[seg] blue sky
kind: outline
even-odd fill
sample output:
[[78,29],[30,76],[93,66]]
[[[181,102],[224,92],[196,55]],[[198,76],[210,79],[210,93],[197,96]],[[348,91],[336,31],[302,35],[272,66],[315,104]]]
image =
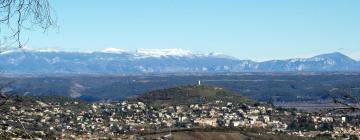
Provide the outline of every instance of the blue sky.
[[153,49],[180,48],[193,51],[222,53],[243,59],[266,60],[275,58],[280,59],[295,57],[305,57],[317,54],[338,51],[345,53],[360,60],[360,0],[354,0],[100,0],[51,0],[52,5],[56,12],[58,19],[59,29],[46,32],[36,31],[27,34],[28,41],[27,45],[31,48],[57,48],[67,50],[84,50],[88,51],[105,49],[110,47],[128,50],[133,50],[142,48]]

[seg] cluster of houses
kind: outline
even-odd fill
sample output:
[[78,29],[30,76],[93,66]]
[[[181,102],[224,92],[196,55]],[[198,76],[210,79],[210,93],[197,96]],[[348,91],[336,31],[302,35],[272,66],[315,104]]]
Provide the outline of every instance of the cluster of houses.
[[[359,138],[360,139],[360,119],[350,120],[347,118],[351,116],[345,116],[342,114],[335,114],[329,113],[325,114],[313,113],[301,113],[294,117],[304,116],[308,117],[310,121],[314,126],[315,130],[305,131],[287,131],[287,135],[292,135],[304,137],[314,137],[320,135],[329,135],[335,139],[338,138],[348,138],[351,136],[355,136]],[[322,125],[326,124],[327,125],[326,130]]]
[[291,112],[284,110],[281,111],[268,105],[256,105],[238,104],[227,102],[218,101],[205,104],[177,105],[178,106],[153,107],[141,102],[130,102],[126,101],[114,103],[101,103],[82,105],[75,101],[63,103],[46,103],[38,101],[30,105],[24,106],[10,106],[3,109],[3,113],[0,116],[0,139],[3,137],[33,138],[44,139],[51,137],[55,137],[67,139],[80,137],[84,138],[105,137],[110,137],[133,138],[140,134],[154,133],[163,131],[199,128],[256,128],[265,129],[274,132],[288,133],[289,135],[304,136],[311,137],[321,133],[328,133],[338,135],[350,134],[353,135],[360,135],[360,128],[347,123],[346,118],[341,116],[337,117],[325,116],[309,116],[315,124],[320,124],[324,122],[340,124],[331,131],[324,132],[318,131],[288,131],[289,118],[296,117],[296,115],[304,115],[299,112]]

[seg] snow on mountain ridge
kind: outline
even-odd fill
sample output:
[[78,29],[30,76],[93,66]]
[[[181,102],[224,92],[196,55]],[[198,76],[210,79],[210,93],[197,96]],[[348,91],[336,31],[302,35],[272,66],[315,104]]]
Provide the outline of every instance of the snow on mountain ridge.
[[99,52],[108,53],[121,53],[125,52],[125,50],[117,48],[107,48]]
[[190,51],[176,48],[174,49],[140,49],[136,50],[136,54],[142,57],[154,57],[171,56],[179,56],[181,57],[194,55],[196,54]]
[[[207,57],[227,59],[235,60],[239,60],[238,58],[223,54],[219,53],[210,53],[194,52],[178,48],[168,49],[140,49],[133,51],[129,51],[117,48],[107,48],[103,50],[99,51],[66,51],[53,48],[34,49],[32,48],[24,48],[20,49],[15,49],[5,50],[0,53],[0,55],[6,55],[12,53],[26,52],[49,53],[77,53],[81,54],[84,53],[88,54],[97,53],[122,54],[127,54],[129,57],[137,59],[149,58],[154,57],[154,58],[167,57],[172,57],[170,56],[179,57],[188,57],[192,58],[201,57]],[[334,52],[332,53],[323,54],[307,58],[296,58],[281,60],[274,60],[262,61],[265,62],[285,62],[294,63],[317,62],[323,61],[327,63],[332,65],[336,62],[329,62],[332,61],[348,61],[359,62],[339,52]]]
[[135,51],[126,51],[115,48],[109,48],[102,51],[84,52],[72,52],[47,49],[25,51],[17,50],[13,53],[8,52],[4,54],[0,55],[1,60],[0,67],[5,68],[4,71],[12,73],[100,73],[155,73],[178,72],[267,72],[300,71],[356,71],[360,70],[360,62],[354,61],[350,59],[346,56],[341,54],[321,55],[317,57],[305,58],[298,58],[283,60],[272,60],[261,62],[257,62],[249,60],[242,60],[229,56],[216,53],[201,53],[178,49],[142,49]]
[[34,52],[49,53],[55,52],[55,53],[59,52],[63,52],[61,50],[54,48],[46,48],[40,49],[24,48],[19,49],[17,48],[13,48],[9,49],[3,50],[0,52],[0,55],[4,55],[13,53],[26,52]]

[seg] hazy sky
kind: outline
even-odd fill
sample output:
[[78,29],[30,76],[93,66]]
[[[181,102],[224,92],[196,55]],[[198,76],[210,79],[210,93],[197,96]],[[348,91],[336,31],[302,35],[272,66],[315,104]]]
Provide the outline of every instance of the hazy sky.
[[360,0],[354,0],[50,0],[53,7],[56,11],[58,18],[59,29],[50,31],[44,34],[40,31],[31,33],[25,38],[29,38],[28,47],[35,48],[58,48],[66,50],[100,50],[111,47],[132,50],[142,48],[153,49],[180,48],[188,50],[204,52],[216,52],[231,55],[243,59],[265,60],[276,58],[304,57],[315,54],[339,51],[343,52],[355,58],[360,60]]

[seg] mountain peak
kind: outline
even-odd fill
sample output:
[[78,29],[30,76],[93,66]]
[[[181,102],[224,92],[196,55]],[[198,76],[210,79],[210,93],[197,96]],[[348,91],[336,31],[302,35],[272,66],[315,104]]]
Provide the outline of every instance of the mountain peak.
[[348,57],[346,55],[340,52],[331,52],[333,53],[328,53],[322,54],[320,55],[327,56],[344,56]]
[[312,58],[321,58],[326,59],[341,60],[354,61],[356,61],[346,55],[340,52],[332,52],[334,53],[330,53],[318,55]]
[[176,48],[174,49],[140,49],[136,50],[136,53],[143,56],[155,57],[170,56],[186,56],[193,55],[194,53],[190,51]]
[[115,48],[107,48],[103,50],[100,52],[107,53],[122,53],[126,51],[121,49]]

